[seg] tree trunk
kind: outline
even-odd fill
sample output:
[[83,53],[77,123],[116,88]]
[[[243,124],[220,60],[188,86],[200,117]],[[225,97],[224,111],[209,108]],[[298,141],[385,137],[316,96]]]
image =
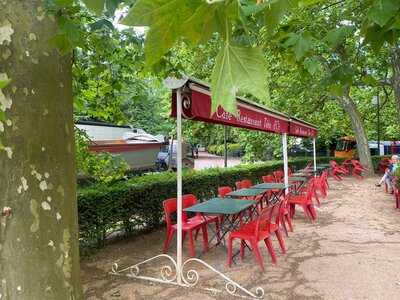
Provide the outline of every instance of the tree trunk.
[[76,180],[72,110],[71,57],[61,57],[55,49],[49,45],[48,41],[56,32],[56,20],[45,15],[43,2],[39,0],[15,1],[6,0],[0,2],[0,78],[7,76],[12,79],[11,83],[0,92],[0,113],[7,115],[0,125],[0,140],[3,145],[0,150],[0,299],[82,299],[79,264],[76,190]]
[[364,127],[364,125],[358,110],[354,102],[349,93],[349,89],[345,89],[345,94],[341,97],[337,97],[337,99],[350,118],[355,137],[357,144],[357,150],[360,161],[364,166],[368,168],[367,173],[369,175],[373,175],[374,171],[369,148],[368,143],[368,139]]
[[396,108],[397,112],[397,118],[399,125],[400,123],[400,47],[398,46],[397,46],[393,49],[392,60],[393,75],[392,82],[394,92]]

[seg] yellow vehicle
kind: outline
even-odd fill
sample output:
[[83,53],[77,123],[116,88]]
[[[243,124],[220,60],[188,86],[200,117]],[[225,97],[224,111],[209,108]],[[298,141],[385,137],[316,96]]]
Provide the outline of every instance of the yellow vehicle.
[[350,159],[355,158],[357,154],[356,145],[356,141],[353,137],[347,136],[343,137],[338,140],[334,154],[335,157],[339,158]]

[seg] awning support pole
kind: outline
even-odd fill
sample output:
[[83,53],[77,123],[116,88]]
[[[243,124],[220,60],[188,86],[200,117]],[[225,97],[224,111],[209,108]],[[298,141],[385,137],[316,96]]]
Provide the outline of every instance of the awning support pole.
[[[289,184],[288,173],[288,163],[287,144],[287,133],[283,133],[282,136],[282,141],[283,155],[284,173],[284,183],[287,187]],[[289,189],[287,188],[286,187],[285,191],[286,196],[289,192]]]
[[316,160],[316,138],[313,138],[313,155],[314,171],[314,176],[316,176],[317,165]]
[[224,125],[224,166],[226,169],[227,165],[227,126]]
[[181,89],[177,89],[176,93],[177,97],[176,101],[177,109],[177,125],[176,129],[177,133],[177,160],[176,158],[177,166],[177,271],[177,282],[180,286],[182,283],[182,278],[181,274],[182,266],[182,98]]

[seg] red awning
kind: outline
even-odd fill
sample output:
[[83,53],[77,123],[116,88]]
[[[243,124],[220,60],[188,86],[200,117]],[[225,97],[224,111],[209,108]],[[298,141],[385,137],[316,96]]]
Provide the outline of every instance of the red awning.
[[[220,105],[215,113],[211,115],[211,93],[208,85],[200,81],[189,79],[183,89],[182,96],[182,105],[183,117],[187,119],[196,120],[205,122],[250,129],[274,133],[288,133],[289,135],[305,137],[314,137],[318,134],[316,128],[312,125],[303,121],[291,118],[285,114],[266,108],[260,105],[239,97],[237,97],[238,116],[235,116],[224,110]],[[172,117],[176,117],[176,93],[173,92],[171,112]]]
[[289,131],[289,135],[293,136],[302,137],[310,137],[315,138],[317,135],[317,128],[311,124],[308,123],[297,119],[291,118],[290,121]]

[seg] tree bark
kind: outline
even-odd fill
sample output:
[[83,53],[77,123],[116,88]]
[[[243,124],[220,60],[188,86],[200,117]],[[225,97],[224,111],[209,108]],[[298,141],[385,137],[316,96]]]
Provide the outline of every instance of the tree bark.
[[368,140],[362,119],[356,106],[354,102],[349,93],[349,89],[346,89],[344,95],[340,97],[337,97],[337,99],[340,104],[349,116],[352,126],[357,144],[357,150],[359,158],[361,163],[368,169],[366,173],[371,176],[374,172],[370,151],[368,144]]
[[397,118],[399,125],[400,123],[400,48],[397,44],[393,49],[392,56],[392,62],[393,74],[392,83],[394,92],[396,108],[397,112]]
[[0,94],[0,109],[6,116],[0,124],[0,140],[3,144],[0,149],[0,293],[0,299],[82,299],[79,264],[76,187],[76,179],[72,110],[71,57],[61,57],[55,48],[49,46],[49,39],[55,35],[57,29],[56,20],[45,15],[44,4],[41,0],[14,1],[0,1],[0,74],[4,79],[5,75],[13,80]]

